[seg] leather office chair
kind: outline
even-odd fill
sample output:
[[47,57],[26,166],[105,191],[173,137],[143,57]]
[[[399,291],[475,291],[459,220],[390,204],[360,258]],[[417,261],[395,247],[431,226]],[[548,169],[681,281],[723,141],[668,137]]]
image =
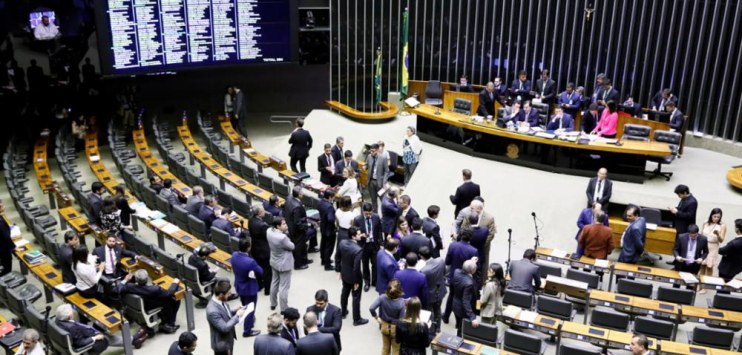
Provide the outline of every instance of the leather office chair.
[[121,236],[128,249],[134,250],[137,254],[149,257],[153,257],[154,253],[152,244],[128,230],[124,229],[121,233]]
[[273,187],[272,191],[279,196],[286,198],[290,195],[291,192],[288,185],[284,184],[285,183],[278,181],[274,180],[272,181]]
[[32,306],[34,301],[38,300],[42,295],[41,291],[35,286],[31,284],[26,284],[22,286],[14,289],[7,289],[7,305],[9,310],[18,317],[24,325],[28,324],[26,320],[27,317],[25,313],[26,309]]
[[517,306],[521,308],[529,310],[533,308],[533,296],[530,292],[519,291],[510,289],[506,289],[502,301],[503,305],[512,305]]
[[259,172],[257,173],[258,179],[258,183],[259,187],[266,190],[271,191],[273,190],[273,179],[269,176],[263,173]]
[[661,172],[662,164],[671,164],[678,155],[680,144],[682,140],[682,136],[680,133],[676,132],[661,130],[656,130],[654,133],[654,141],[667,143],[669,146],[671,151],[671,155],[664,157],[649,157],[648,160],[658,163],[658,168],[652,171],[647,171],[650,175],[649,180],[657,176],[664,176],[668,182],[673,174],[672,172]]
[[188,218],[189,214],[187,210],[180,206],[173,206],[173,210],[172,214],[174,221],[180,228],[184,230],[189,231]]
[[662,301],[680,304],[683,305],[694,305],[695,292],[691,290],[685,289],[668,287],[664,286],[659,286],[657,292],[656,299]]
[[443,94],[442,87],[440,81],[436,80],[431,80],[427,82],[425,90],[425,104],[436,105],[434,106],[439,106],[443,104],[443,99],[442,101]]
[[687,333],[689,343],[692,344],[727,350],[730,350],[737,345],[734,343],[734,331],[723,329],[717,329],[701,326],[696,326],[693,331]]
[[74,348],[70,334],[65,330],[56,324],[56,321],[49,321],[48,326],[49,339],[51,343],[46,345],[51,346],[55,353],[63,354],[78,355],[83,354],[92,349],[94,342],[92,342],[82,347],[78,348]]
[[505,350],[514,352],[519,354],[534,355],[540,355],[545,352],[546,346],[542,339],[537,336],[509,329],[505,331],[503,345],[503,349]]
[[624,129],[622,139],[630,140],[634,140],[648,142],[649,140],[651,129],[649,126],[637,124],[632,124],[628,123],[624,125]]
[[536,309],[539,314],[570,321],[573,319],[576,312],[573,308],[573,304],[571,302],[548,296],[539,296],[537,300],[537,305]]
[[[47,340],[48,330],[46,315],[46,310],[40,311],[31,305],[26,310],[26,319],[28,327],[36,330],[39,332],[41,341]],[[47,320],[53,323],[53,317]]]
[[[736,295],[728,294],[721,294],[717,293],[712,300],[707,298],[707,303],[709,307],[737,312],[742,312],[742,297]],[[713,328],[728,329],[736,332],[742,328],[742,327],[726,325],[727,326],[715,325],[708,325]]]
[[641,216],[645,218],[645,222],[658,225],[662,225],[661,212],[658,208],[641,207],[640,212]]
[[230,242],[230,235],[226,232],[213,226],[211,227],[210,236],[212,241],[216,247],[222,250],[227,252],[232,253]]
[[623,294],[647,298],[651,298],[653,290],[653,285],[649,283],[633,280],[622,278],[617,281],[617,292]]
[[217,200],[219,204],[223,207],[226,207],[233,208],[232,203],[233,205],[232,200],[233,200],[232,195],[223,190],[219,189],[217,189]]
[[476,328],[472,327],[470,319],[464,319],[462,327],[462,337],[466,340],[472,341],[495,348],[499,346],[499,334],[497,325],[493,325],[484,323],[480,323]]
[[208,237],[205,222],[194,216],[189,214],[188,219],[189,230],[195,237],[204,241],[209,241]]
[[[600,276],[596,274],[570,268],[567,269],[566,278],[572,280],[584,282],[588,284],[589,289],[599,289],[601,285]],[[580,310],[586,304],[585,300],[583,299],[570,296],[565,296],[566,300],[576,305]]]
[[244,201],[240,198],[236,197],[233,196],[233,201],[232,199],[234,210],[236,213],[245,218],[249,218],[252,216],[250,203]]
[[549,111],[549,105],[544,103],[533,103],[531,104],[532,108],[537,110],[539,114],[539,124],[542,125],[546,125],[548,121]]
[[156,205],[157,210],[158,210],[164,214],[169,218],[170,218],[171,212],[170,202],[162,196],[160,195],[156,195],[155,199]]
[[573,344],[569,344],[561,343],[558,350],[558,355],[599,355],[603,354],[602,349],[593,347],[594,348],[587,348],[582,345],[578,346]]
[[126,305],[125,310],[126,315],[135,322],[152,330],[157,331],[161,322],[159,314],[162,311],[163,307],[154,308],[150,310],[146,310],[143,299],[139,295],[128,293],[123,296],[124,305]]
[[154,249],[154,255],[156,259],[162,266],[166,273],[172,277],[179,277],[180,264],[177,259],[167,252],[159,248],[155,247]]
[[549,265],[545,263],[537,262],[534,263],[539,267],[539,273],[541,278],[545,278],[549,275],[558,276],[558,277],[562,277],[562,268],[558,266]]
[[454,101],[454,105],[453,110],[454,112],[470,116],[471,114],[472,103],[471,100],[460,98],[456,98]]
[[187,264],[179,264],[179,274],[188,287],[192,290],[194,296],[204,301],[210,297],[213,291],[213,286],[217,278],[215,278],[207,282],[201,281],[198,271],[195,267]]
[[630,320],[629,315],[612,310],[606,309],[595,309],[591,312],[590,319],[590,323],[591,325],[605,328],[624,332],[628,330],[629,322]]
[[666,340],[670,340],[674,338],[675,324],[669,321],[659,320],[644,316],[635,317],[634,326],[634,333],[643,334],[650,337]]

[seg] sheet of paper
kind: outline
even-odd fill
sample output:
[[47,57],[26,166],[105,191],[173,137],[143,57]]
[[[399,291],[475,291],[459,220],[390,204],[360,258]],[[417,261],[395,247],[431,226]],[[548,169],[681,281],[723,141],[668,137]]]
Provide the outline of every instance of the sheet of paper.
[[168,223],[168,222],[162,219],[155,219],[157,220],[153,220],[149,223],[153,226],[159,229],[161,229],[165,227]]
[[520,313],[519,318],[521,320],[528,323],[534,323],[536,318],[538,315],[538,313],[524,310]]
[[250,279],[254,279],[256,278],[255,275],[254,271],[251,270],[248,275],[248,276]]
[[656,230],[658,226],[657,224],[653,223],[646,223],[646,228],[649,230]]
[[727,283],[727,285],[735,289],[739,289],[742,288],[742,280],[737,279],[733,279]]
[[516,306],[512,305],[507,305],[503,310],[503,316],[507,318],[516,319],[519,315],[522,310],[522,309]]
[[21,230],[17,225],[13,225],[10,230],[10,237],[13,238],[17,237],[21,235]]
[[569,253],[563,250],[556,249],[552,249],[551,256],[557,257],[560,258],[566,258],[569,254]]
[[174,234],[180,231],[180,228],[177,226],[171,223],[167,223],[162,229],[163,232],[167,234]]
[[[679,276],[683,279],[685,283],[698,283],[698,279],[692,274],[687,272],[679,272]],[[724,284],[722,279],[722,285]]]
[[706,276],[703,277],[703,282],[708,284],[719,285],[725,285],[725,283],[723,279],[718,277]]
[[245,318],[250,314],[254,312],[255,308],[255,306],[254,301],[253,303],[249,303],[246,307],[245,305],[245,311],[241,317],[239,317],[239,322],[237,323],[241,324],[244,323]]
[[609,261],[606,259],[596,259],[594,265],[597,267],[604,268],[608,268],[610,265]]
[[15,241],[14,242],[16,248],[20,248],[30,243],[28,240],[24,239],[20,239]]

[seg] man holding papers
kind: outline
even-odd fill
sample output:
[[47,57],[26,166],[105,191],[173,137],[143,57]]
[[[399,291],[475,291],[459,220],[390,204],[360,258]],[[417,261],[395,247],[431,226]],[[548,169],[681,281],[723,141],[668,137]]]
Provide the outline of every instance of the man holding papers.
[[699,233],[698,225],[692,224],[688,228],[688,232],[678,236],[673,251],[673,255],[675,259],[675,264],[674,269],[678,271],[683,271],[695,274],[700,270],[701,262],[705,259],[709,252],[708,247],[707,238]]
[[[235,277],[235,289],[243,306],[253,303],[253,310],[257,300],[257,294],[259,290],[257,279],[262,278],[263,270],[249,254],[251,243],[250,238],[244,238],[240,240],[238,247],[240,249],[232,254],[231,262]],[[260,334],[260,330],[253,330],[255,318],[254,312],[250,312],[244,319],[244,324],[243,337],[250,337]]]

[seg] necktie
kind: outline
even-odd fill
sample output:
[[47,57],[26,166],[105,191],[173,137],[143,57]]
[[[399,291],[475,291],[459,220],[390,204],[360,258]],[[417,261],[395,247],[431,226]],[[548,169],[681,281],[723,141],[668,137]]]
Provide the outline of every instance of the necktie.
[[375,155],[372,159],[370,170],[370,179],[375,179],[376,161],[377,157]]
[[600,198],[602,194],[602,180],[599,180],[596,193],[595,196],[595,201],[598,201]]
[[366,218],[366,225],[367,235],[368,233],[367,241],[373,241],[373,234],[371,222],[370,218]]
[[611,90],[605,90],[603,96],[603,100],[604,102],[607,96],[610,91]]
[[232,315],[231,310],[229,308],[228,304],[226,302],[222,302],[222,304],[225,309],[229,315],[230,316]]
[[561,129],[562,129],[562,117],[558,117],[558,121],[559,123],[558,128]]
[[324,325],[325,312],[324,310],[319,313],[319,327],[323,327]]
[[688,259],[687,257],[686,264],[689,265],[693,263],[693,261],[694,255],[690,253],[691,251],[695,249],[696,240],[691,238],[689,238],[689,243],[687,255]]
[[521,90],[522,92],[523,88],[523,82],[521,81],[519,81],[519,90]]
[[112,248],[109,248],[109,252],[110,256],[109,255],[110,266],[112,273],[115,272],[115,257],[114,252]]
[[659,109],[664,109],[666,101],[664,98],[661,102],[660,107],[659,105]]
[[332,163],[330,155],[325,156],[327,157],[328,166],[332,166]]

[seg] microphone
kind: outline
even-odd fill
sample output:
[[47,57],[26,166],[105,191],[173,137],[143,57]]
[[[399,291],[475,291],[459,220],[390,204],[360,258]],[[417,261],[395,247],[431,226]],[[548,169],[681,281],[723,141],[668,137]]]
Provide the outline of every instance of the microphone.
[[509,232],[507,233],[512,233],[512,229],[510,228],[509,227],[507,231]]
[[181,254],[176,254],[177,259],[178,258],[181,258],[185,256],[187,254],[185,253],[179,253]]
[[531,213],[532,217],[535,217],[537,215],[535,214],[537,213],[533,212]]

